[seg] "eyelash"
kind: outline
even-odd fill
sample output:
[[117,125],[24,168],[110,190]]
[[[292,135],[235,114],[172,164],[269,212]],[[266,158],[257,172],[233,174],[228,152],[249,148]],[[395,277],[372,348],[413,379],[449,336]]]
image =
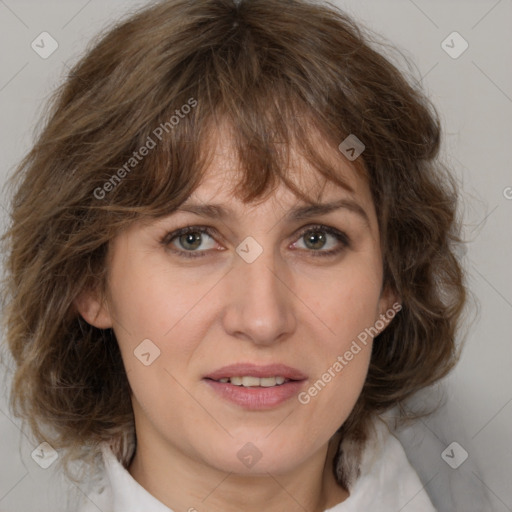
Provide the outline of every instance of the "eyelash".
[[[346,234],[328,226],[322,225],[311,225],[303,229],[299,234],[297,239],[301,238],[306,234],[312,232],[324,232],[335,237],[342,246],[337,248],[326,251],[318,250],[319,251],[305,249],[307,252],[311,252],[313,257],[327,257],[336,255],[350,246],[350,239]],[[207,226],[189,226],[167,233],[159,242],[167,248],[173,240],[183,235],[191,233],[197,233],[206,234],[213,238],[215,230]],[[193,251],[177,250],[169,249],[174,253],[186,258],[195,258],[207,256],[210,251]]]

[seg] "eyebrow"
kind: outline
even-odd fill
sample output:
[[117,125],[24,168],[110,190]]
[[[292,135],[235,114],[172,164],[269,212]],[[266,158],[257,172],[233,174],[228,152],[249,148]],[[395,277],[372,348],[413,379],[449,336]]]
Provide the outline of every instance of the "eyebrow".
[[[285,218],[289,221],[298,221],[308,219],[315,216],[325,215],[342,208],[347,210],[359,216],[370,227],[370,222],[369,217],[366,212],[359,204],[352,200],[348,199],[340,199],[335,201],[324,203],[317,203],[294,207],[286,214]],[[175,212],[189,212],[200,216],[223,220],[229,215],[234,214],[231,208],[223,206],[219,204],[206,204],[184,203],[175,210]]]

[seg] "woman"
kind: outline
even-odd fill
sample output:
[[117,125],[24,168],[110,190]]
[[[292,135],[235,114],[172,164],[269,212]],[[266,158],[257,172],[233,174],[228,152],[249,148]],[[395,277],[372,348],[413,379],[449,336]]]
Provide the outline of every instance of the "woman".
[[[457,240],[456,187],[437,159],[441,128],[434,107],[370,42],[352,20],[334,8],[305,1],[168,0],[143,10],[105,34],[75,67],[56,95],[48,122],[35,146],[16,171],[11,230],[3,238],[9,250],[7,340],[17,365],[12,394],[13,409],[28,421],[36,437],[56,450],[70,477],[90,484],[85,503],[71,502],[72,510],[134,511],[329,510],[435,510],[420,481],[381,415],[447,374],[459,358],[454,336],[465,297],[462,272],[452,247]],[[87,473],[73,475],[68,462],[82,460]]]

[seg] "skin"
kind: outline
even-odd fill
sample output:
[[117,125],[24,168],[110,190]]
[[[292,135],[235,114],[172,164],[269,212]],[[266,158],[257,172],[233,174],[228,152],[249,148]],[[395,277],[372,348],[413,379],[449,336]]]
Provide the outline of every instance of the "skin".
[[[372,326],[397,298],[382,290],[382,265],[377,218],[368,185],[339,153],[328,150],[353,192],[324,181],[294,153],[293,170],[301,186],[325,202],[342,198],[354,201],[366,212],[367,220],[347,207],[300,221],[287,221],[285,214],[301,202],[282,184],[262,201],[250,205],[241,203],[231,192],[237,168],[228,137],[218,137],[214,158],[203,181],[189,199],[195,202],[221,204],[234,210],[223,220],[205,218],[189,212],[176,212],[165,218],[133,224],[114,239],[109,249],[108,300],[102,304],[94,291],[83,292],[76,304],[85,320],[100,328],[114,327],[131,387],[138,446],[128,472],[151,494],[175,511],[321,511],[345,500],[350,494],[335,482],[330,463],[339,440],[334,434],[351,412],[366,378],[371,352],[372,340],[307,404],[301,404],[295,396],[271,410],[251,411],[226,401],[212,390],[202,377],[224,365],[248,361],[261,364],[280,362],[299,369],[308,376],[304,391],[320,378],[366,327]],[[190,237],[175,238],[166,248],[159,242],[167,233],[189,225],[214,227],[213,238],[204,233],[199,248],[190,249]],[[347,234],[351,244],[347,247],[325,231],[314,231],[327,237],[324,241],[307,245],[309,238],[300,231],[311,224],[324,224]],[[263,253],[251,264],[243,260],[234,250],[249,235],[261,245]],[[133,353],[143,339],[149,339],[160,349],[160,356],[146,367]],[[261,458],[251,469],[243,465],[236,454],[249,441],[261,451]],[[171,251],[205,252],[206,256],[190,260]],[[338,254],[321,258],[314,254],[338,247],[342,249]]]

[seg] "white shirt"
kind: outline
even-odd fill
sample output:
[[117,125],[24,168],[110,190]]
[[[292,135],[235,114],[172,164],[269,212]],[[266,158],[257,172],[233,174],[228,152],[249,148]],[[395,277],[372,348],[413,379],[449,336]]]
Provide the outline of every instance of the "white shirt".
[[[410,464],[402,446],[383,421],[377,420],[376,425],[377,436],[368,441],[363,451],[360,477],[349,487],[350,497],[324,512],[436,512],[415,471]],[[79,512],[161,512],[174,512],[142,487],[121,464],[107,445],[103,445],[102,450],[105,472],[102,486],[88,496],[86,502],[82,504]]]

